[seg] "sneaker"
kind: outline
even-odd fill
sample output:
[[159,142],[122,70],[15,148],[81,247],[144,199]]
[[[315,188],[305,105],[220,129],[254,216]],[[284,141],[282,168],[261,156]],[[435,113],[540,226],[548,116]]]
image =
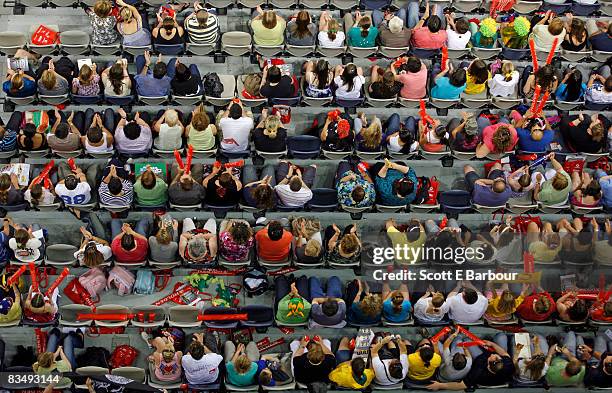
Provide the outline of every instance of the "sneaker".
[[150,343],[151,336],[145,331],[142,331],[140,334],[141,337],[145,342],[150,350],[152,347],[152,345]]

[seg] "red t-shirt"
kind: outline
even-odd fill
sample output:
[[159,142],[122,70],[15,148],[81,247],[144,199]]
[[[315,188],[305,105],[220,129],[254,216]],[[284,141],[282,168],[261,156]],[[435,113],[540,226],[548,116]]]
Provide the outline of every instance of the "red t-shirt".
[[293,237],[291,233],[285,230],[283,232],[281,239],[274,241],[270,240],[267,231],[267,227],[258,231],[255,237],[257,244],[258,256],[263,259],[269,261],[281,261],[286,259],[290,251],[291,244]]
[[424,26],[419,28],[413,29],[412,34],[411,40],[414,47],[426,49],[438,49],[442,47],[446,44],[447,38],[447,34],[445,30],[440,30],[436,33],[432,33],[427,26]]
[[141,237],[134,236],[134,241],[136,245],[135,249],[128,251],[124,250],[121,246],[121,238],[118,237],[113,240],[111,244],[111,249],[113,254],[116,261],[124,263],[135,263],[144,261],[146,259],[148,252],[148,243],[146,239]]
[[[519,306],[516,310],[516,314],[520,316],[524,320],[537,322],[542,321],[548,320],[552,314],[556,311],[556,303],[548,292],[540,293],[533,294],[526,296],[523,302]],[[534,303],[536,302],[541,295],[543,295],[547,297],[550,303],[550,307],[548,311],[540,314],[535,312],[533,308]]]
[[612,316],[606,316],[604,315],[603,304],[598,304],[600,305],[595,305],[591,308],[590,313],[590,318],[595,321],[606,322],[612,322]]
[[506,151],[512,151],[517,143],[518,141],[518,137],[516,129],[512,126],[508,124],[502,123],[498,123],[484,128],[482,135],[483,141],[489,150],[493,153],[501,153],[503,152],[498,152],[493,144],[493,136],[495,132],[498,128],[502,126],[506,126],[509,130],[511,135],[511,144]]

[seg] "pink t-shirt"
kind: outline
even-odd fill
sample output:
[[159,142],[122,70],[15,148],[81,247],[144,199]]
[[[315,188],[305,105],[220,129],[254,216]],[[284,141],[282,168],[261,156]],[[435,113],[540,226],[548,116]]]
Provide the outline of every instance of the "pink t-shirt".
[[512,126],[508,124],[504,123],[496,123],[498,124],[488,126],[488,127],[484,128],[482,136],[484,143],[487,147],[492,153],[498,153],[493,143],[492,139],[495,132],[500,126],[507,126],[509,129],[511,134],[512,142],[510,146],[507,151],[512,151],[514,148],[518,140],[517,130]]
[[426,93],[427,73],[427,69],[425,65],[421,63],[421,68],[418,72],[414,73],[407,72],[398,75],[399,81],[403,84],[402,88],[400,92],[401,97],[409,99],[419,99],[425,97]]
[[445,30],[440,30],[436,33],[431,33],[428,28],[428,27],[424,26],[419,28],[414,29],[412,33],[412,40],[413,46],[418,48],[433,49],[438,49],[445,45],[447,40],[447,34]]

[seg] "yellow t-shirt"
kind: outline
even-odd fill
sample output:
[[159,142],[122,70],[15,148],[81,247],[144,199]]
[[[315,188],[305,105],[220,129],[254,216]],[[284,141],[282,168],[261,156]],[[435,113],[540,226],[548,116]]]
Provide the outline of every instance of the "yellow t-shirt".
[[409,355],[408,358],[409,366],[408,371],[408,378],[415,380],[426,380],[432,377],[437,369],[441,364],[442,359],[440,355],[436,353],[434,355],[430,362],[429,367],[426,367],[418,352],[416,352]]
[[523,296],[518,296],[514,301],[514,307],[510,313],[505,313],[498,311],[499,301],[500,303],[501,297],[500,296],[490,299],[489,300],[488,308],[485,315],[492,318],[501,319],[509,317],[515,312],[519,305],[523,302],[524,298]]
[[[406,233],[400,231],[391,225],[387,230],[387,234],[392,243],[394,249],[399,245],[399,252],[396,253],[396,262],[402,264],[409,264],[418,263],[421,259],[421,248],[424,244],[426,240],[426,234],[424,231],[420,231],[420,236],[413,242],[408,241]],[[407,245],[407,255],[404,254],[404,245]],[[409,258],[404,258],[406,256]]]
[[487,81],[481,84],[476,84],[474,81],[474,77],[468,73],[466,75],[466,88],[464,92],[466,94],[478,94],[483,93],[486,89],[486,85],[488,80],[491,79],[491,75],[489,71]]
[[282,45],[284,41],[284,33],[286,25],[285,21],[277,17],[277,22],[273,29],[269,29],[263,26],[262,20],[259,19],[252,22],[251,27],[253,31],[253,39],[256,45],[260,45],[271,46]]
[[550,249],[544,242],[540,241],[536,241],[529,245],[529,251],[533,256],[535,261],[550,262],[555,261],[560,250],[562,246],[561,243],[556,247],[554,249]]
[[374,373],[372,369],[365,369],[364,374],[367,377],[363,385],[362,385],[357,382],[353,376],[350,361],[346,361],[337,366],[329,375],[329,379],[340,387],[345,388],[359,390],[364,388],[370,385],[374,377]]

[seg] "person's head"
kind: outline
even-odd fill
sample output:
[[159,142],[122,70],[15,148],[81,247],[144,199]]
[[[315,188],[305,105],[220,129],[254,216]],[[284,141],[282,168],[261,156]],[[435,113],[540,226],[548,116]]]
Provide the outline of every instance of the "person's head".
[[466,76],[466,72],[464,68],[459,68],[452,71],[449,76],[449,80],[450,84],[456,87],[460,87],[466,84],[467,78]]
[[194,360],[200,360],[203,356],[205,352],[205,349],[204,345],[200,342],[196,340],[194,340],[189,346],[188,348],[188,352]]
[[549,298],[546,296],[542,294],[540,294],[533,303],[533,311],[538,314],[544,314],[548,313],[551,307],[551,303]]
[[308,351],[306,357],[310,364],[314,365],[318,365],[322,363],[325,358],[325,355],[322,350],[321,346],[317,344],[309,343],[307,347]]
[[513,64],[511,61],[505,60],[502,63],[501,72],[504,77],[504,81],[508,82],[512,79],[513,73],[515,69]]
[[580,41],[581,41],[586,38],[587,35],[586,26],[585,22],[581,19],[577,18],[572,18],[572,20],[570,26],[570,36],[575,38]]
[[188,175],[184,175],[180,177],[179,182],[180,188],[184,191],[188,191],[192,190],[194,183],[194,181],[192,177]]
[[188,80],[190,79],[192,74],[191,73],[190,69],[186,65],[182,63],[178,63],[176,66],[175,71],[175,78],[179,81],[183,82]]
[[234,180],[231,174],[225,172],[220,175],[218,179],[219,183],[220,186],[224,188],[229,188],[234,184]]
[[267,82],[270,83],[278,83],[280,82],[282,78],[282,74],[280,68],[277,66],[273,66],[268,69],[267,78]]
[[559,35],[563,32],[564,28],[564,23],[560,18],[556,17],[549,22],[548,28],[548,32],[552,35],[555,36]]
[[364,199],[366,195],[365,191],[363,187],[359,185],[358,185],[352,190],[351,195],[351,197],[354,202],[359,203],[364,200]]
[[79,183],[79,179],[73,174],[70,174],[65,178],[64,183],[65,187],[69,190],[75,190]]
[[92,68],[90,67],[86,64],[85,64],[83,65],[82,65],[79,71],[78,79],[80,84],[83,85],[87,86],[88,85],[92,82],[94,75]]
[[113,88],[113,92],[118,95],[122,93],[122,89],[124,82],[123,83],[124,73],[124,69],[122,63],[116,62],[111,66],[108,74],[108,78]]
[[141,134],[141,128],[139,124],[134,121],[133,121],[126,123],[123,129],[124,130],[124,134],[126,138],[131,140],[135,140],[139,138]]
[[475,84],[481,84],[485,83],[488,79],[489,71],[486,63],[482,59],[477,59],[472,62],[469,67],[468,70],[469,75],[473,78]]
[[402,293],[398,291],[397,291],[392,295],[391,299],[391,303],[393,308],[396,312],[400,312],[402,310],[402,306],[405,299]]
[[177,125],[179,123],[179,119],[177,111],[173,109],[167,109],[165,113],[165,122],[169,127],[173,127]]
[[444,304],[445,300],[445,299],[444,295],[440,292],[436,292],[434,293],[433,293],[431,301],[432,301],[432,305],[436,311],[438,309]]
[[430,363],[433,358],[435,353],[431,345],[425,345],[421,347],[420,347],[418,351],[421,359],[423,362],[425,367],[430,367]]
[[121,193],[123,189],[123,185],[121,179],[117,177],[112,177],[109,181],[108,186],[109,192],[113,195],[117,196],[117,195],[121,194]]
[[365,128],[362,128],[361,132],[363,146],[369,149],[373,150],[379,148],[382,141],[382,127],[380,122],[375,119]]
[[304,250],[304,254],[309,257],[317,257],[321,255],[322,247],[321,243],[318,240],[314,239],[310,239],[306,244]]
[[277,133],[282,124],[279,116],[275,115],[269,115],[265,120],[264,125],[264,129],[263,134],[267,136],[268,138],[273,139],[277,138]]
[[133,16],[132,9],[126,6],[124,7],[122,7],[119,12],[119,15],[124,22],[129,22],[132,20]]
[[243,112],[241,106],[235,103],[233,103],[229,108],[229,117],[235,120],[236,120],[242,117]]
[[588,130],[591,136],[591,139],[596,142],[600,142],[604,137],[604,130],[605,132],[603,125],[601,121],[596,121],[598,122],[592,122]]
[[390,376],[395,379],[400,380],[404,377],[403,371],[403,367],[400,360],[398,359],[393,359],[389,362],[388,367],[388,371]]
[[571,360],[566,364],[565,371],[566,374],[571,377],[576,375],[580,373],[582,369],[583,366],[581,361],[577,359],[572,359],[574,360]]
[[607,353],[609,354],[605,357],[602,356],[601,362],[603,370],[609,375],[612,374],[612,355],[611,353]]
[[353,376],[359,379],[363,376],[366,366],[364,359],[361,357],[356,357],[351,360],[351,368]]
[[440,30],[441,26],[441,19],[436,15],[430,15],[426,22],[426,25],[428,29],[431,33],[436,33]]
[[327,34],[330,41],[334,41],[336,39],[340,26],[338,22],[334,19],[330,19],[328,22],[328,27]]
[[518,182],[522,189],[526,188],[527,187],[531,184],[531,178],[529,174],[527,173],[525,173],[518,178]]
[[302,187],[302,180],[298,177],[300,176],[293,176],[289,181],[289,187],[291,191],[296,192],[300,191]]
[[308,27],[310,23],[310,16],[308,12],[302,9],[297,15],[294,21],[295,22],[292,26],[292,31],[290,32],[296,36],[296,37],[301,38],[307,37],[312,35]]
[[397,16],[393,16],[388,22],[388,27],[392,34],[398,34],[402,32],[404,25],[404,21],[400,18]]
[[394,181],[392,185],[392,189],[393,193],[401,198],[404,198],[409,195],[414,191],[414,182],[406,178],[402,178]]
[[249,225],[242,221],[235,221],[230,227],[228,231],[232,238],[235,243],[241,245],[246,244],[252,237],[252,231]]
[[612,300],[609,300],[605,302],[603,306],[603,312],[604,316],[608,317],[612,317]]
[[408,72],[412,73],[416,73],[420,71],[422,67],[422,63],[421,63],[420,59],[415,56],[409,56],[407,59],[406,64],[406,68]]
[[281,239],[283,235],[284,230],[281,223],[278,221],[273,221],[269,222],[267,231],[269,239],[273,241],[277,241]]
[[192,128],[196,130],[197,131],[203,131],[207,129],[210,124],[210,120],[206,112],[202,111],[197,111],[192,117],[191,124]]
[[369,30],[372,24],[371,20],[369,16],[363,16],[360,20],[358,25],[361,30],[361,36],[363,37],[367,37],[369,33]]
[[23,228],[18,228],[20,229],[15,230],[14,237],[17,244],[20,248],[24,248],[30,238],[30,234],[27,230]]
[[136,246],[135,240],[133,235],[125,233],[124,233],[122,237],[121,238],[121,242],[120,242],[122,249],[128,251],[133,250]]
[[205,238],[198,236],[189,240],[187,244],[188,253],[191,258],[197,259],[205,255],[207,251],[207,243]]
[[350,63],[344,67],[343,71],[341,75],[341,78],[343,82],[343,85],[346,85],[348,91],[352,91],[354,86],[354,78],[358,75],[357,70],[358,70],[356,65],[352,63]]
[[111,1],[107,0],[97,0],[94,5],[93,10],[95,14],[95,15],[101,18],[105,18],[109,16],[112,11],[113,7]]
[[163,225],[161,226],[160,226],[158,231],[155,236],[157,243],[163,245],[167,245],[171,243],[172,239],[172,234],[168,227],[169,226]]
[[395,82],[395,76],[392,71],[388,70],[387,70],[383,73],[383,77],[382,79],[383,85],[390,88],[394,86]]
[[421,226],[419,221],[415,219],[413,219],[408,222],[405,232],[406,236],[408,242],[412,243],[418,240],[421,235]]
[[566,92],[566,101],[576,101],[580,98],[582,91],[582,79],[583,81],[582,73],[578,69],[574,69],[568,72],[569,77],[566,82],[567,87]]
[[496,179],[493,183],[491,188],[494,192],[499,193],[503,193],[506,189],[506,183],[504,180],[500,179]]
[[475,303],[478,299],[478,293],[472,288],[464,288],[463,291],[463,298],[466,303],[470,305]]
[[242,354],[238,356],[234,362],[234,366],[237,373],[240,374],[244,374],[248,372],[251,367],[251,362],[247,355],[246,354]]
[[167,65],[163,62],[156,62],[153,68],[153,74],[154,78],[159,79],[161,79],[166,75],[167,71]]
[[324,315],[328,316],[329,317],[335,316],[338,310],[338,302],[335,300],[331,298],[326,298],[324,302],[321,305],[321,309]]
[[52,71],[48,69],[44,71],[43,72],[40,78],[40,81],[45,88],[48,89],[52,89],[56,86],[57,80],[55,72]]
[[454,354],[452,358],[451,363],[454,369],[458,371],[461,370],[465,369],[465,368],[467,364],[467,359],[465,355],[466,354],[460,353],[462,352],[458,352]]
[[167,348],[163,350],[162,351],[162,358],[164,362],[169,363],[173,361],[175,354],[175,350],[171,348]]
[[560,191],[566,188],[569,184],[569,183],[566,177],[563,173],[557,172],[553,178],[551,183],[554,189]]
[[328,85],[330,77],[330,72],[329,63],[323,59],[319,59],[314,65],[314,72],[316,76],[317,80],[317,89],[325,89]]
[[7,173],[4,173],[0,174],[0,203],[4,204],[8,203],[8,192],[11,187],[11,181],[10,177]]
[[69,126],[67,123],[61,122],[57,127],[54,135],[59,139],[63,140],[67,138],[69,134]]
[[544,134],[545,123],[544,123],[543,119],[539,118],[533,118],[528,120],[525,124],[525,128],[530,131],[530,136],[533,141],[539,141],[543,138]]
[[492,137],[492,143],[495,148],[495,152],[505,152],[509,150],[512,146],[512,136],[509,126],[503,125],[496,129]]
[[455,22],[455,28],[457,33],[461,34],[465,34],[469,29],[469,21],[465,18],[461,17],[463,18],[458,18]]
[[554,82],[556,77],[554,67],[550,64],[542,66],[535,72],[535,78],[536,84],[539,84],[544,91],[552,89]]
[[37,292],[32,294],[31,301],[30,301],[32,309],[40,309],[45,306],[45,301],[44,296],[41,292]]
[[[604,85],[604,90],[609,93],[612,92],[612,75],[606,78]],[[612,26],[612,22],[610,25]]]
[[51,352],[43,352],[38,355],[37,360],[39,369],[40,368],[46,368],[44,369],[50,368],[53,366],[55,357],[53,353]]
[[273,208],[275,203],[274,198],[274,192],[272,188],[268,185],[264,184],[260,184],[250,191],[253,198],[256,202],[256,207],[263,209],[269,209]]
[[542,376],[545,365],[546,365],[545,361],[545,357],[542,353],[534,356],[529,360],[525,362],[525,368],[531,380],[535,381],[539,380]]
[[382,300],[380,295],[376,294],[367,294],[361,301],[359,304],[359,307],[364,315],[371,317],[375,317],[379,315],[382,309]]
[[88,129],[86,134],[87,140],[91,143],[98,143],[102,141],[103,137],[103,132],[101,128],[97,126],[93,126]]
[[339,244],[339,247],[342,252],[346,254],[352,255],[359,251],[360,244],[357,235],[353,233],[350,233],[343,236],[342,237]]
[[502,371],[504,366],[503,363],[501,356],[496,353],[491,353],[493,354],[490,354],[487,360],[487,367],[491,373],[496,374]]
[[35,135],[36,135],[37,130],[36,126],[32,123],[26,123],[22,130],[23,133],[26,137],[31,138]]
[[36,183],[38,184],[33,185],[30,190],[31,200],[33,205],[38,205],[40,200],[43,196],[43,188],[41,183]]
[[203,28],[207,26],[207,22],[209,17],[209,15],[208,11],[204,9],[201,9],[196,12],[196,19],[198,23],[198,27]]
[[585,320],[588,315],[588,308],[585,300],[581,299],[577,299],[567,310],[567,314],[572,321],[581,321]]
[[156,178],[155,174],[151,171],[147,170],[142,174],[140,178],[142,186],[146,189],[148,190],[152,190],[156,185]]
[[268,10],[263,12],[261,20],[262,20],[262,25],[267,29],[274,29],[277,23],[277,17],[275,12],[273,11]]
[[[601,187],[599,181],[595,179],[592,179],[583,190],[583,196],[590,196],[594,198],[595,200],[599,200],[601,198],[602,194]],[[587,228],[586,226],[585,229]]]
[[83,264],[88,267],[95,267],[100,265],[104,263],[104,257],[102,253],[97,249],[95,242],[91,241],[86,244],[83,253]]
[[271,370],[268,368],[262,369],[259,375],[259,384],[263,386],[268,386],[271,384],[273,375],[272,374]]
[[161,27],[166,33],[167,34],[171,34],[175,27],[175,23],[173,18],[169,16],[166,16],[162,21]]
[[499,312],[505,314],[509,314],[513,312],[515,307],[515,295],[509,290],[504,290],[500,296],[499,302],[497,308]]
[[23,87],[24,83],[23,78],[24,80],[23,75],[19,74],[20,73],[16,73],[11,77],[10,82],[10,87],[9,91],[12,93],[17,93]]

